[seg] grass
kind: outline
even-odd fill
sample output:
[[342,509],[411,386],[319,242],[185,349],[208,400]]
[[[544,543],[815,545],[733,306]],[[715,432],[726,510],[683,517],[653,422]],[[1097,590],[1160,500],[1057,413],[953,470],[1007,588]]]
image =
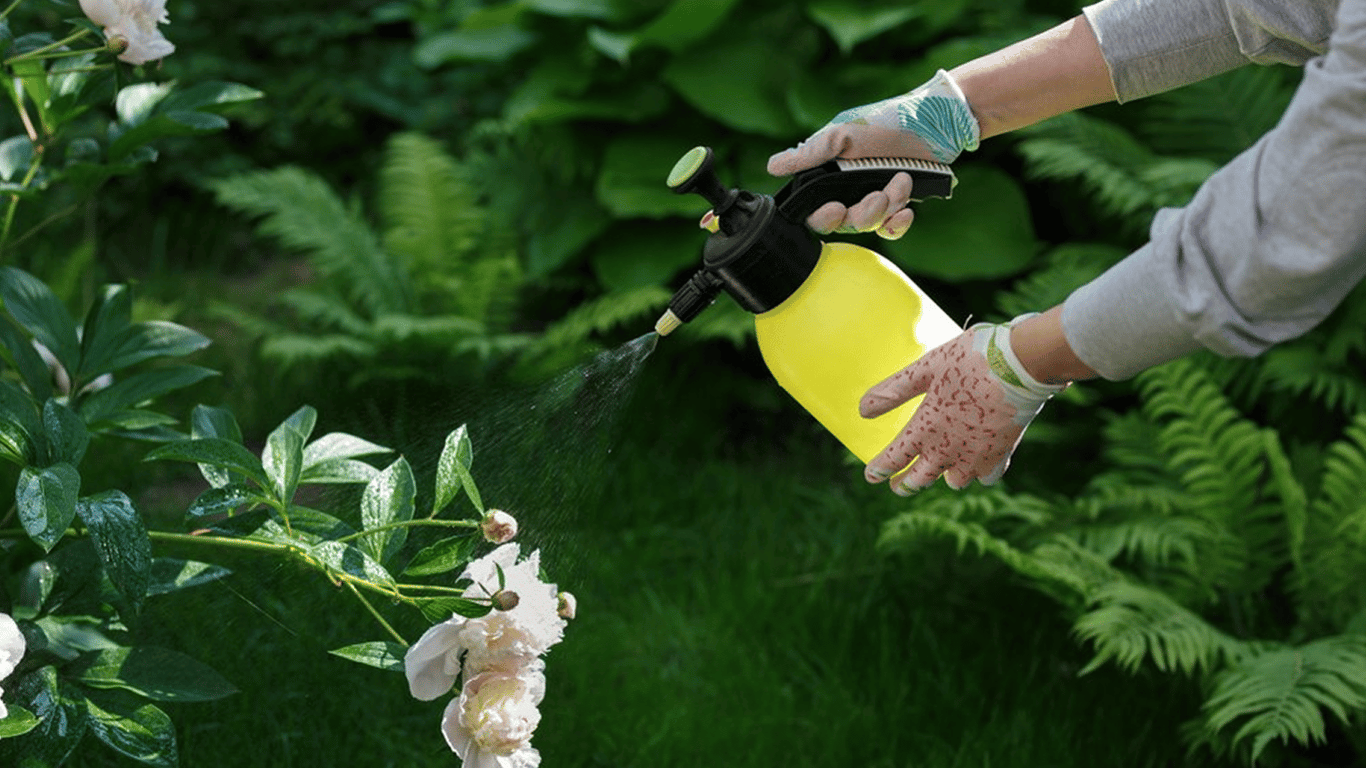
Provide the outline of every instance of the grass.
[[[516,496],[517,478],[560,517],[537,511],[529,499],[518,500],[529,545],[543,547],[550,575],[579,598],[579,615],[548,659],[548,692],[535,742],[547,768],[709,766],[1010,767],[1119,765],[1134,768],[1182,763],[1177,728],[1198,706],[1192,684],[1103,670],[1078,679],[1087,655],[1069,636],[1054,604],[1024,588],[994,564],[935,548],[913,558],[879,556],[873,549],[880,521],[909,502],[865,484],[830,439],[779,400],[745,397],[750,370],[724,374],[699,367],[697,354],[661,348],[649,365],[608,453],[581,434],[559,434],[560,445],[529,467],[476,442],[476,471],[490,505]],[[181,765],[359,768],[446,766],[456,763],[438,733],[444,703],[410,700],[402,677],[330,657],[326,649],[382,637],[372,618],[317,578],[246,558],[231,579],[154,601],[138,630],[148,642],[174,647],[209,662],[241,688],[240,694],[213,704],[170,707],[180,729]],[[70,766],[134,766],[104,749],[86,748]],[[422,621],[407,616],[399,627],[411,641],[423,630]]]

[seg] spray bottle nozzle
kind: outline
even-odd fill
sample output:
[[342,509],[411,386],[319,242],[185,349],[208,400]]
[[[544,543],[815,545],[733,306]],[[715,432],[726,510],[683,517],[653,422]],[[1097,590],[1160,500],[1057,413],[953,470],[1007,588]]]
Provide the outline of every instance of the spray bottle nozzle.
[[668,177],[666,183],[676,194],[697,194],[708,201],[723,230],[728,234],[733,233],[726,225],[724,214],[732,208],[740,197],[741,191],[726,188],[716,175],[714,167],[714,152],[708,147],[699,146],[689,151],[678,160]]
[[655,324],[655,331],[661,336],[666,336],[682,324],[691,320],[714,301],[723,286],[722,281],[709,270],[703,269],[694,274],[673,296],[666,311]]

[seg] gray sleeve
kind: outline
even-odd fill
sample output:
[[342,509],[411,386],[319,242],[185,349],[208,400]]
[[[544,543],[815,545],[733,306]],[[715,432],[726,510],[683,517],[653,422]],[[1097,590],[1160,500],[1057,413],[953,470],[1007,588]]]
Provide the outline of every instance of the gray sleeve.
[[1280,123],[1254,145],[1208,179],[1185,208],[1161,210],[1151,227],[1149,243],[1100,277],[1073,293],[1064,304],[1063,325],[1067,340],[1079,357],[1106,378],[1120,379],[1202,347],[1227,356],[1252,356],[1279,342],[1299,336],[1320,322],[1366,274],[1366,0],[1343,0],[1327,54],[1308,62],[1303,80]]
[[1325,50],[1338,0],[1139,0],[1103,0],[1082,10],[1096,35],[1120,103],[1214,76],[1251,62],[1263,64],[1280,63],[1299,65]]

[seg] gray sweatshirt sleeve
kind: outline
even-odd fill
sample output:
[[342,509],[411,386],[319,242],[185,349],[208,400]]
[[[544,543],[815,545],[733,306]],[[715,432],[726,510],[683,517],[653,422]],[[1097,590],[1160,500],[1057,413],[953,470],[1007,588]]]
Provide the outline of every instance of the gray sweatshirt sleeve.
[[1301,65],[1311,57],[1323,52],[1330,34],[1337,0],[1106,0],[1083,8],[1100,46],[1121,103],[1217,75],[1250,62]]
[[1280,123],[1253,146],[1209,178],[1185,208],[1161,210],[1152,225],[1149,243],[1066,300],[1062,318],[1065,337],[1081,359],[1106,378],[1119,379],[1203,347],[1224,355],[1252,356],[1279,342],[1301,335],[1321,321],[1366,274],[1366,0],[1342,0],[1326,54],[1307,63],[1304,78]]

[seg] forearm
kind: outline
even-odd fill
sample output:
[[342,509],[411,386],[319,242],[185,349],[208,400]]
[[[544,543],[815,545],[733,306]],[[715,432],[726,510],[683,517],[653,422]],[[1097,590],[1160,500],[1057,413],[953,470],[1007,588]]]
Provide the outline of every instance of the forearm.
[[1029,374],[1042,383],[1052,385],[1093,378],[1099,375],[1079,358],[1069,344],[1064,334],[1062,324],[1062,304],[1040,314],[1026,319],[1013,326],[1011,334],[1011,346],[1016,356]]
[[1116,95],[1096,37],[1085,17],[1078,16],[1047,31],[957,67],[949,72],[962,89],[980,125],[982,138],[1002,134],[1069,111],[1115,100]]

